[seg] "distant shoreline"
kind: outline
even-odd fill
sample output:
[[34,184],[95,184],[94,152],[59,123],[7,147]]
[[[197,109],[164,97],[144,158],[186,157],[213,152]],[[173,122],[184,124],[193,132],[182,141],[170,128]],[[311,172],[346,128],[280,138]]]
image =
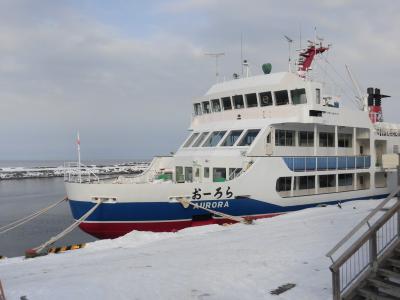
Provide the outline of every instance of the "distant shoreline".
[[[36,167],[6,167],[0,168],[0,180],[30,179],[36,178],[37,179],[44,178],[63,177],[65,172],[67,168],[63,166],[53,167],[47,167],[40,166]],[[117,164],[103,165],[105,164],[97,165],[93,165],[85,166],[81,171],[89,171],[93,174],[100,175],[100,176],[107,175],[133,175],[141,173],[148,168],[149,164],[148,162],[131,162],[127,163]]]

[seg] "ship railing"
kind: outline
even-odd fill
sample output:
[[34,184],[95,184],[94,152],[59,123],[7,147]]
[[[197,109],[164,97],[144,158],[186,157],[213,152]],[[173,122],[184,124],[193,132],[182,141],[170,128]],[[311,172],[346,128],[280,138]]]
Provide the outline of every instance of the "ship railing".
[[[384,260],[400,243],[400,202],[398,196],[400,188],[397,188],[357,225],[336,245],[325,255],[333,261],[330,267],[332,275],[332,288],[334,300],[345,299],[354,293],[360,283],[368,277],[373,272],[377,270],[378,263]],[[397,195],[397,200],[392,206],[384,207],[395,197]]]
[[232,180],[240,176],[244,171],[244,169],[242,168],[235,168],[234,170],[230,172],[228,179],[228,180]]
[[65,162],[64,165],[64,181],[68,182],[81,183],[97,183],[101,180],[100,179],[96,173],[92,170],[92,168],[85,165],[81,163],[75,162]]

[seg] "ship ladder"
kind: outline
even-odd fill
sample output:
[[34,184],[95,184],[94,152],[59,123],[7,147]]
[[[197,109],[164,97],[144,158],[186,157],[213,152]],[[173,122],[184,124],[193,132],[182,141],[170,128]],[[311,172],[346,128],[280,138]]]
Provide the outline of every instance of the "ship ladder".
[[252,224],[253,220],[245,218],[231,215],[227,214],[217,211],[204,207],[201,206],[189,200],[188,198],[184,197],[176,197],[176,201],[177,200],[186,208],[190,205],[191,205],[195,208],[202,209],[213,214],[233,221],[238,222],[245,224]]
[[26,252],[26,257],[33,257],[41,255],[47,253],[43,253],[42,251],[49,246],[53,244],[60,239],[72,231],[89,217],[97,208],[104,200],[98,200],[98,202],[88,211],[72,224],[64,230],[46,242],[39,246],[28,250]]
[[34,219],[47,212],[51,209],[57,206],[63,202],[63,201],[67,201],[69,199],[66,197],[61,200],[51,205],[31,214],[4,226],[0,227],[0,235],[1,235],[13,229],[17,228]]

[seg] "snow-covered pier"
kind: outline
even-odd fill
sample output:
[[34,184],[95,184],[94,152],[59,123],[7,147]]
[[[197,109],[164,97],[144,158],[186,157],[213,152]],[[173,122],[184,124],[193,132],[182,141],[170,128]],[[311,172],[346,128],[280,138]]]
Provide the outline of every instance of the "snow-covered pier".
[[[268,219],[257,220],[253,225],[236,224],[229,226],[213,225],[189,228],[175,233],[132,232],[120,238],[89,243],[86,248],[61,254],[52,254],[32,259],[25,259],[21,257],[0,260],[0,275],[7,299],[18,299],[22,296],[32,299],[203,299],[332,299],[330,266],[331,262],[325,255],[343,236],[370,212],[377,204],[377,200],[364,200],[344,203],[340,209],[337,205],[312,208]],[[272,295],[283,286],[292,287],[278,295]]]

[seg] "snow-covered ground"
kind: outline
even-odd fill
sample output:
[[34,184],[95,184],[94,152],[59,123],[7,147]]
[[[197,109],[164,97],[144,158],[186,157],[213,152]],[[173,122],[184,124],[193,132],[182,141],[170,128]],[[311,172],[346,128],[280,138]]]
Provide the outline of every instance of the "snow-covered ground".
[[[64,172],[69,169],[63,166],[59,166],[57,167],[35,167],[31,168],[19,167],[6,167],[0,168],[0,180],[9,179],[38,178],[60,177],[64,176]],[[129,163],[103,166],[93,165],[86,166],[83,168],[83,172],[89,172],[93,173],[97,175],[110,175],[133,174],[138,174],[142,172],[148,168],[149,163],[145,162],[140,162],[138,163]]]
[[[329,270],[330,260],[324,256],[346,233],[379,203],[375,200],[344,203],[341,209],[336,206],[312,208],[268,219],[258,220],[252,225],[237,224],[228,226],[213,225],[186,229],[176,233],[132,232],[118,239],[93,242],[83,249],[31,259],[16,258],[0,260],[0,277],[8,300],[26,296],[28,300],[63,299],[238,299],[297,299],[312,300],[331,299],[331,274]],[[294,283],[295,287],[277,296],[269,292],[286,283]]]

